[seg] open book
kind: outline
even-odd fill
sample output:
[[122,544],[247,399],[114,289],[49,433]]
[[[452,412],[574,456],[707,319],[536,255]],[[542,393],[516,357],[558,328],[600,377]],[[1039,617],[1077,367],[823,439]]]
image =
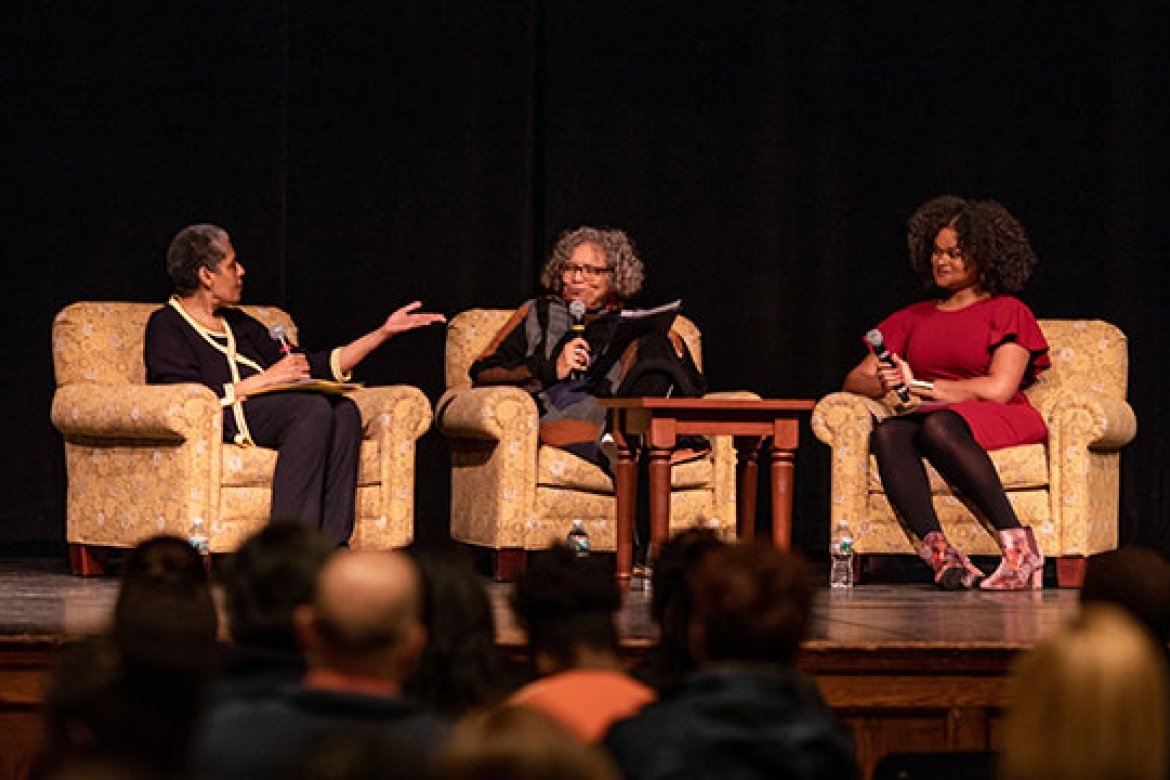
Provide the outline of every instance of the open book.
[[653,332],[668,333],[681,308],[683,302],[679,299],[650,309],[622,309],[615,319],[612,334],[606,347],[590,366],[587,373],[590,378],[601,378],[607,373],[615,362],[620,359],[629,344],[646,334]]
[[302,380],[274,385],[248,393],[249,397],[273,393],[294,391],[303,392],[315,392],[327,394],[342,394],[356,390],[364,386],[362,383],[340,382],[330,380],[309,378]]

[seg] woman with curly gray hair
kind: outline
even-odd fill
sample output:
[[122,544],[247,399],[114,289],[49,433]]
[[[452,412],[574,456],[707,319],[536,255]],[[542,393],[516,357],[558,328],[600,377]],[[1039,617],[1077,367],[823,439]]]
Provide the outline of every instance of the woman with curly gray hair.
[[493,340],[485,354],[472,365],[470,375],[475,385],[511,384],[527,388],[536,399],[541,413],[541,442],[570,451],[607,469],[609,465],[599,448],[607,414],[596,401],[597,397],[620,396],[702,395],[706,385],[680,337],[675,334],[648,333],[621,350],[621,355],[607,353],[625,302],[641,290],[645,269],[630,238],[624,231],[584,226],[561,234],[540,276],[547,294],[523,302]]
[[[1046,423],[1021,391],[1050,365],[1047,343],[1031,310],[1012,294],[1022,288],[1037,260],[1020,223],[1000,203],[941,196],[922,204],[909,220],[908,241],[911,264],[932,290],[932,298],[895,312],[876,328],[888,354],[876,348],[846,377],[844,389],[874,398],[898,393],[900,413],[877,423],[869,440],[889,502],[919,548],[919,556],[934,570],[936,585],[949,589],[980,587],[990,590],[1039,589],[1042,585],[1043,559],[1031,528],[1021,527],[987,451],[1046,440]],[[997,570],[987,579],[960,550],[949,543],[935,513],[923,457],[994,526],[1004,556]]]

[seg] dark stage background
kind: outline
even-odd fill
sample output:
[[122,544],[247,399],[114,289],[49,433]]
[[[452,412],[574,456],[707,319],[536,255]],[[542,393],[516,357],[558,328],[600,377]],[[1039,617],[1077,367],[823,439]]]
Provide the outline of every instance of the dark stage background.
[[[294,312],[307,345],[330,346],[376,325],[392,308],[415,298],[449,314],[474,306],[511,306],[533,292],[542,259],[559,231],[584,223],[624,227],[635,237],[650,268],[645,305],[679,297],[704,330],[707,372],[715,389],[751,389],[769,396],[818,396],[835,388],[862,352],[861,333],[920,292],[904,258],[904,220],[921,200],[946,192],[1001,199],[1028,227],[1042,263],[1025,297],[1040,317],[1105,318],[1124,328],[1131,342],[1131,391],[1141,430],[1123,456],[1122,540],[1169,550],[1167,264],[1161,238],[1167,214],[1168,63],[1166,15],[1136,1],[1005,3],[712,1],[424,0],[330,4],[293,0],[246,2],[28,3],[6,12],[3,60],[4,307],[0,308],[6,399],[0,463],[0,543],[59,542],[64,538],[64,469],[61,442],[48,420],[53,384],[49,338],[53,313],[79,298],[164,301],[170,290],[162,262],[167,241],[183,224],[208,220],[227,227],[248,270],[246,300],[277,303]],[[442,330],[397,339],[367,361],[358,377],[370,383],[414,382],[434,401],[442,391]],[[807,431],[798,467],[798,546],[819,550],[827,533],[827,451]],[[448,491],[445,444],[433,430],[419,443],[418,534],[444,534]]]

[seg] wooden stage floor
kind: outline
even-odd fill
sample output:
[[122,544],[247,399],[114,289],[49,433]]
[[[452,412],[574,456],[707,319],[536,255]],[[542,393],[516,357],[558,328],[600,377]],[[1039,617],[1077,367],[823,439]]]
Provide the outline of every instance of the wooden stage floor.
[[[827,701],[852,730],[866,777],[879,757],[890,751],[925,750],[989,750],[998,746],[997,725],[1005,700],[1004,679],[1013,657],[1076,612],[1078,591],[1053,589],[1026,593],[941,592],[924,583],[859,585],[850,591],[815,590],[815,623],[798,664],[815,676]],[[118,582],[113,578],[79,578],[69,575],[64,560],[0,559],[0,756],[28,747],[23,742],[35,736],[35,719],[45,675],[57,648],[66,640],[102,630],[109,618]],[[618,622],[624,652],[633,660],[657,641],[649,615],[650,593],[630,589]],[[509,585],[491,583],[488,587],[495,612],[499,645],[511,657],[523,656],[524,638],[508,610]],[[10,776],[0,764],[0,777]]]

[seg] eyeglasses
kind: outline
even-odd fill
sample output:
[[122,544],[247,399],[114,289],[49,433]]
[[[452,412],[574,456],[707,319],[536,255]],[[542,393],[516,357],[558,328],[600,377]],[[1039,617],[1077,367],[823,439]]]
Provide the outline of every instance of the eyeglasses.
[[595,266],[579,264],[568,264],[563,268],[562,275],[565,277],[570,277],[577,273],[588,279],[595,279],[613,271],[613,269],[605,266]]
[[934,258],[944,255],[952,260],[962,260],[963,254],[961,248],[957,246],[945,249],[937,246],[932,248],[931,256]]

